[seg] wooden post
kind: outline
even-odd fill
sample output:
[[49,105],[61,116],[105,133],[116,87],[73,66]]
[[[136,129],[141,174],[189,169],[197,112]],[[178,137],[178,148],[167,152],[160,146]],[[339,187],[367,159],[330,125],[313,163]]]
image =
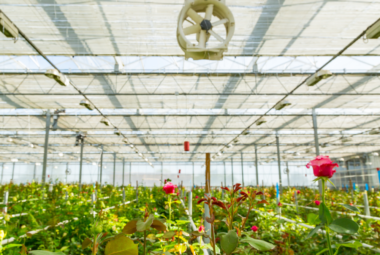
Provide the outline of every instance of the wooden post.
[[[210,157],[210,153],[206,153],[206,163],[205,182],[205,197],[206,199],[208,195],[209,197],[211,192],[210,185],[210,161],[211,163]],[[204,223],[205,231],[207,234],[207,235],[211,237],[211,224],[205,220],[207,219],[205,218],[209,218],[210,216],[209,206],[208,205],[204,203]],[[210,244],[210,239],[208,238],[204,238],[204,243],[208,244],[209,242]]]

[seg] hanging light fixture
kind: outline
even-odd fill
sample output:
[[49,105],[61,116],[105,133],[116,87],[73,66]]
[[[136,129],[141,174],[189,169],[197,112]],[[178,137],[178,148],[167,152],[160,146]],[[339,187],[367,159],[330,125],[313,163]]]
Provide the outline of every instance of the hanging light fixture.
[[17,28],[9,18],[0,10],[0,32],[2,32],[6,37],[10,38],[14,38],[15,40],[18,38],[19,32]]
[[256,123],[257,126],[259,126],[267,122],[267,121],[265,117],[261,117]]
[[104,118],[102,118],[100,122],[107,126],[110,126],[110,123],[108,119]]
[[80,105],[85,107],[89,110],[91,111],[94,110],[94,107],[88,100],[84,99],[82,101],[81,99]]
[[310,77],[306,82],[307,86],[313,86],[323,79],[327,79],[327,78],[332,76],[332,73],[328,70],[323,70],[319,71]]
[[291,104],[290,102],[286,100],[284,100],[280,101],[277,105],[276,103],[275,109],[277,110],[280,110],[287,106],[291,105]]
[[190,151],[190,142],[189,141],[185,141],[184,144],[184,151]]
[[376,39],[380,37],[380,21],[378,21],[370,27],[366,32],[366,38],[369,39]]
[[50,69],[45,72],[45,76],[49,77],[49,78],[53,79],[59,84],[63,86],[67,86],[70,85],[70,80],[64,75],[57,70],[55,69]]
[[61,151],[59,154],[60,158],[61,157],[64,155]]
[[114,134],[118,136],[122,135],[121,134],[121,133],[116,127],[114,130]]
[[352,137],[341,137],[342,144],[343,143],[352,142],[353,141]]

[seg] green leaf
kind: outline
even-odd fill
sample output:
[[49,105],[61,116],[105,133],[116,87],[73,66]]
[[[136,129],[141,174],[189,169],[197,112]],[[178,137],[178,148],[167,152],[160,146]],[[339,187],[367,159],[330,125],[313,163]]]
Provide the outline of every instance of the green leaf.
[[159,231],[165,231],[167,230],[165,224],[160,221],[156,219],[154,219],[152,224],[151,227],[154,228]]
[[136,226],[137,231],[142,232],[148,230],[153,223],[154,219],[154,215],[152,214],[146,219],[145,223],[143,220],[138,220]]
[[259,240],[248,237],[247,237],[243,239],[239,242],[247,243],[254,248],[260,251],[267,251],[271,250],[275,248],[275,245],[272,244],[262,240]]
[[337,248],[336,252],[333,254],[335,255],[339,254],[338,253],[339,248],[342,247],[346,247],[350,248],[357,249],[363,245],[360,242],[356,241],[349,241],[351,242],[337,244],[336,246]]
[[327,251],[330,251],[328,250],[330,249],[326,248],[322,250],[315,255],[319,255]]
[[359,214],[360,211],[357,207],[345,204],[342,205],[342,206],[349,210],[356,212],[358,212]]
[[336,187],[333,182],[329,179],[326,179],[334,186],[332,187]]
[[332,218],[329,210],[323,202],[322,202],[319,207],[319,218],[323,224],[327,224],[328,225],[332,222]]
[[128,234],[132,234],[136,232],[137,232],[137,227],[136,229],[137,221],[138,220],[132,220],[126,224],[122,231],[123,233]]
[[133,241],[129,238],[124,235],[125,234],[121,234],[117,236],[112,240],[107,243],[105,250],[105,255],[138,255],[138,245],[133,243]]
[[220,241],[221,245],[221,249],[228,255],[230,254],[237,248],[238,244],[238,237],[237,233],[233,230],[230,230],[228,233],[222,236]]
[[64,253],[60,252],[53,252],[40,250],[36,250],[34,251],[30,251],[29,254],[36,255],[59,255],[63,254],[64,255]]
[[315,234],[319,231],[318,230],[322,227],[322,225],[318,225],[320,226],[316,226],[313,230],[310,231],[306,238],[310,238]]
[[4,248],[3,246],[3,250],[9,249],[15,247],[20,247],[23,245],[21,244],[10,244],[6,245]]
[[321,223],[321,221],[319,219],[319,215],[312,213],[311,213],[307,215],[307,220],[308,224],[313,225],[317,225]]
[[350,235],[357,233],[359,229],[359,225],[355,222],[350,219],[346,218],[339,218],[335,220],[329,225],[329,227],[330,229],[338,233],[345,234],[352,234]]
[[176,232],[172,231],[170,231],[165,233],[164,232],[163,238],[166,239],[172,238],[175,234],[176,236]]

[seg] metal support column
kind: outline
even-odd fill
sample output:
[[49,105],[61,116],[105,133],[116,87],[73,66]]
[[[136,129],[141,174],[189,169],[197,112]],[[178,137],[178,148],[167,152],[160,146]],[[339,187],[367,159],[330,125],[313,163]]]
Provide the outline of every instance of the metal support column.
[[114,153],[114,157],[113,172],[113,185],[115,188],[115,184],[116,172],[116,153]]
[[47,162],[48,147],[49,135],[50,125],[50,121],[51,115],[49,109],[46,114],[46,120],[45,137],[44,149],[43,160],[43,165],[42,178],[41,182],[44,184],[46,181]]
[[34,182],[35,181],[36,175],[36,167],[37,167],[35,163],[34,165],[33,178]]
[[12,175],[12,179],[11,177],[12,184],[14,181],[14,177],[15,165],[15,161],[13,164]]
[[102,184],[102,179],[103,163],[103,145],[101,145],[101,150],[100,165],[100,178],[99,176],[100,181],[99,182],[101,186]]
[[161,186],[165,185],[164,184],[163,175],[163,162],[161,162]]
[[192,184],[191,191],[195,185],[194,177],[195,179],[194,175],[195,169],[195,164],[196,163],[192,162]]
[[259,182],[258,167],[258,153],[257,146],[255,143],[255,160],[256,176],[256,185],[259,186]]
[[231,156],[231,171],[232,185],[231,186],[235,185],[234,184],[234,178],[233,163],[233,159]]
[[277,155],[278,165],[279,181],[279,186],[280,194],[282,194],[282,185],[281,168],[281,158],[280,154],[279,139],[278,135],[276,133],[276,137],[277,151]]
[[289,170],[288,161],[286,161],[286,170],[288,182],[288,188],[290,188],[290,181]]
[[[316,156],[319,156],[320,154],[319,145],[318,134],[317,117],[315,109],[312,109],[312,117],[314,132],[314,139],[316,152]],[[322,194],[322,183],[319,179],[318,183],[319,189],[320,194]]]
[[81,191],[82,180],[82,176],[83,160],[83,154],[84,142],[84,138],[82,138],[81,141],[80,159],[80,164],[79,179],[79,188]]
[[125,173],[125,158],[123,158],[122,165],[123,163],[122,172],[122,187],[124,187],[124,183]]
[[227,162],[223,161],[224,165],[224,186],[226,187],[227,186],[226,179],[226,163]]
[[129,182],[131,186],[131,176],[132,166],[132,162],[130,162],[129,173]]
[[[210,171],[211,165],[210,153],[206,153],[206,159],[205,166],[206,164],[205,179],[205,198],[207,198],[211,193],[211,187],[210,183],[211,179],[211,175]],[[211,237],[211,233],[213,230],[211,229],[211,225],[206,219],[210,217],[210,212],[209,207],[205,202],[204,205],[204,220],[205,234],[206,232],[208,236]],[[210,238],[204,238],[204,243],[210,243]]]
[[1,180],[0,185],[4,184],[3,183],[3,179],[4,167],[4,165],[5,165],[3,162],[2,167]]
[[244,188],[244,168],[243,163],[244,165],[243,156],[243,152],[241,152],[241,165],[242,179],[242,185]]

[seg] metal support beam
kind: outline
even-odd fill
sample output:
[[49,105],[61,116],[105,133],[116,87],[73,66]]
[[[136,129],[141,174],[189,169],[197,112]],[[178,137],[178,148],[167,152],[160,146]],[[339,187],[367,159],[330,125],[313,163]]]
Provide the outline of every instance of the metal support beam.
[[161,160],[161,186],[165,185],[164,184],[163,175],[163,163]]
[[227,187],[226,178],[226,163],[227,162],[223,161],[224,167],[224,186]]
[[288,182],[288,188],[290,188],[290,181],[289,170],[290,172],[289,168],[288,161],[286,161],[286,170]]
[[255,146],[255,160],[256,176],[256,185],[259,186],[259,182],[258,167],[258,151],[256,143]]
[[11,180],[13,184],[14,178],[15,164],[16,163],[13,163],[12,176]]
[[[314,140],[316,152],[316,156],[319,156],[320,154],[319,145],[318,132],[317,117],[316,112],[316,108],[312,109],[312,117],[314,133]],[[322,183],[320,179],[318,182],[318,185],[320,194],[322,194]]]
[[123,164],[122,169],[122,187],[124,187],[124,183],[125,173],[125,158],[123,158],[122,163]]
[[113,168],[113,185],[115,188],[115,184],[116,172],[116,153],[114,153],[114,157]]
[[99,182],[101,186],[102,184],[102,180],[103,164],[103,145],[101,145],[101,150],[100,165],[100,178],[99,176],[100,181]]
[[3,183],[3,179],[4,167],[4,165],[5,165],[3,162],[2,167],[1,180],[0,185],[4,184]]
[[194,177],[195,179],[194,175],[195,169],[195,164],[196,163],[192,162],[192,185],[191,190],[194,188],[195,184]]
[[233,163],[233,159],[231,156],[231,171],[232,185],[231,186],[235,185],[234,184],[234,178]]
[[129,173],[129,182],[131,186],[131,178],[132,166],[132,162],[130,162]]
[[276,134],[277,151],[277,156],[278,166],[279,180],[279,184],[280,194],[282,194],[282,184],[281,167],[281,160],[280,149],[279,142],[279,138]]
[[36,178],[36,167],[37,167],[35,163],[34,165],[33,178],[34,182]]
[[83,156],[84,142],[84,138],[82,138],[81,141],[80,159],[80,164],[79,179],[79,189],[81,190],[82,181],[82,177],[83,161]]
[[242,179],[242,186],[244,187],[245,186],[244,183],[244,165],[243,156],[243,152],[241,152],[241,165]]
[[45,138],[44,148],[43,161],[43,165],[42,178],[41,182],[44,184],[46,181],[47,162],[48,146],[49,137],[50,125],[50,121],[51,115],[49,109],[46,114],[46,121]]

